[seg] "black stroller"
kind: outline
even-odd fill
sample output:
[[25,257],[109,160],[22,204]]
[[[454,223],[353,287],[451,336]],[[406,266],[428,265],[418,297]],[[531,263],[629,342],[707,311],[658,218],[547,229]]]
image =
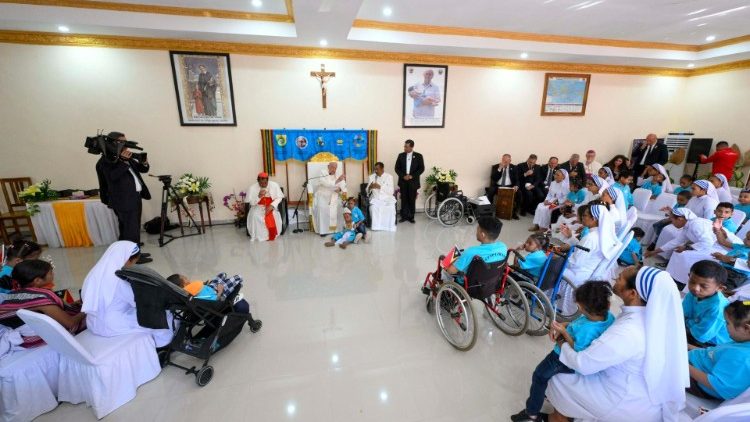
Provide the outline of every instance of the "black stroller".
[[[252,322],[251,314],[234,312],[233,304],[242,286],[237,285],[224,301],[212,301],[197,299],[191,296],[184,290],[174,285],[150,268],[137,266],[117,271],[117,275],[131,284],[136,304],[138,322],[141,326],[154,329],[170,328],[165,311],[171,311],[174,317],[174,326],[178,327],[170,344],[158,352],[160,362],[163,368],[169,365],[183,369],[188,374],[194,374],[198,385],[203,387],[211,381],[213,374],[213,367],[208,364],[211,356],[231,343],[242,330],[244,324]],[[198,370],[195,366],[188,368],[172,362],[170,358],[172,352],[183,353],[205,361]]]

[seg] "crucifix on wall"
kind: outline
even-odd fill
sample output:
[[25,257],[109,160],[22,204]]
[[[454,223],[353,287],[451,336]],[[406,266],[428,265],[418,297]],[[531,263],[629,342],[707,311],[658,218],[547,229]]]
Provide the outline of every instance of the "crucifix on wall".
[[325,65],[321,63],[321,67],[320,71],[311,71],[309,75],[315,78],[320,82],[322,98],[322,108],[327,108],[327,90],[326,85],[331,78],[335,77],[335,72],[325,72]]

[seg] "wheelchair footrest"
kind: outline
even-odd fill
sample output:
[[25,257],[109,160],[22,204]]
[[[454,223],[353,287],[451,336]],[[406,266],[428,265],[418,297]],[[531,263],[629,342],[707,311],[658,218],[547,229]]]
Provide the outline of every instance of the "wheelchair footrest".
[[423,286],[421,290],[423,294],[428,295],[431,293],[431,289],[429,287],[425,286]]

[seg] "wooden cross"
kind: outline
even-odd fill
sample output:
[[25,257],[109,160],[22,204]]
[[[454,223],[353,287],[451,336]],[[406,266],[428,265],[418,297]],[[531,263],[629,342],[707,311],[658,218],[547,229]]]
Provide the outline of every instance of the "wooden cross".
[[325,65],[321,64],[321,71],[311,71],[309,75],[319,80],[320,82],[322,97],[322,108],[327,108],[327,90],[326,85],[331,78],[335,77],[335,72],[325,72]]

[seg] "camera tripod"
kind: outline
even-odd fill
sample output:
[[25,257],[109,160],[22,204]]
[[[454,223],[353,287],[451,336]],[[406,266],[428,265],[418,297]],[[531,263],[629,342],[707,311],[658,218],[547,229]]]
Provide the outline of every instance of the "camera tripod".
[[[182,200],[174,202],[178,213],[182,210],[187,215],[189,220],[197,231],[196,233],[191,233],[185,234],[184,227],[180,226],[181,236],[175,236],[165,233],[165,225],[167,217],[170,196],[178,199],[179,196],[176,190],[171,184],[171,176],[166,175],[157,177],[163,184],[161,202],[161,218],[159,242],[159,246],[162,247],[174,240],[185,237],[188,237],[202,234],[200,227],[190,213],[188,208]],[[165,237],[168,238],[165,242]]]

